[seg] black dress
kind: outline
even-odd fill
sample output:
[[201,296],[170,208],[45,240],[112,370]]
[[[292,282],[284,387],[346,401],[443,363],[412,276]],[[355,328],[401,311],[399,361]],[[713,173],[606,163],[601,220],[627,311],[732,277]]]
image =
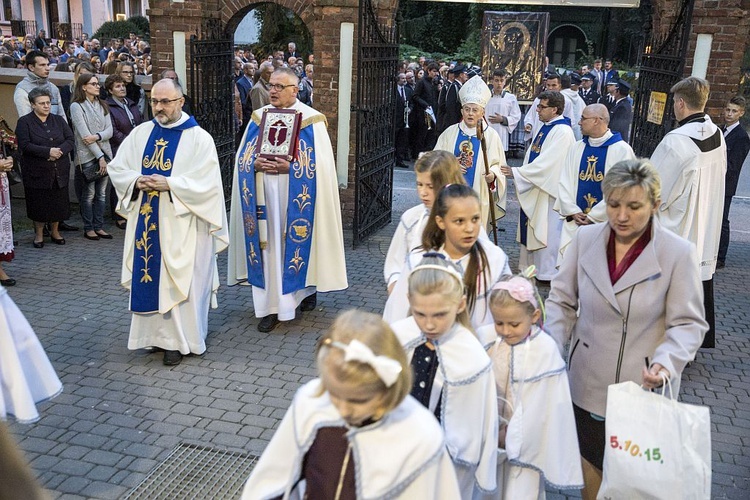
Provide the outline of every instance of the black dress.
[[[34,222],[60,222],[70,217],[70,207],[68,195],[68,186],[70,170],[69,154],[74,149],[74,136],[66,121],[58,115],[50,114],[44,122],[33,112],[18,119],[16,131],[21,157],[22,176],[26,201],[27,215]],[[54,161],[48,160],[51,147],[62,149],[63,156]]]

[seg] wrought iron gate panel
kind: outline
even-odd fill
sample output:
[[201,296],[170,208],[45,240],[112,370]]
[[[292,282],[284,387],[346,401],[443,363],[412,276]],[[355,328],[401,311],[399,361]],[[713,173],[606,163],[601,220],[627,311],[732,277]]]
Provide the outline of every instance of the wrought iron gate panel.
[[397,67],[399,50],[396,24],[392,28],[379,24],[371,0],[360,0],[358,49],[356,121],[355,185],[354,234],[353,241],[355,246],[361,243],[370,235],[390,222],[391,214],[393,171],[396,162],[395,149],[395,125],[396,98],[394,72]]
[[[682,79],[690,32],[694,0],[682,0],[680,11],[668,32],[664,36],[654,35],[641,56],[640,71],[634,106],[634,120],[632,126],[632,147],[638,157],[649,157],[663,137],[672,129],[674,118],[673,97],[670,93],[670,88]],[[649,111],[652,95],[655,91],[667,95],[660,124],[649,120]]]
[[205,25],[200,39],[194,35],[190,37],[190,92],[193,115],[200,126],[210,133],[214,140],[217,149],[227,207],[230,203],[235,151],[234,81],[233,74],[233,40],[225,36],[221,22],[217,20],[210,20]]

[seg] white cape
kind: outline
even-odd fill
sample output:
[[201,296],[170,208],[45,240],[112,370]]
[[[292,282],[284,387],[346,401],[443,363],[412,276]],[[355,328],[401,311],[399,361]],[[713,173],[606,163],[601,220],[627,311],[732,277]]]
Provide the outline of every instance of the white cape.
[[[513,413],[506,432],[506,449],[508,461],[515,466],[533,469],[541,473],[549,486],[559,489],[581,489],[583,481],[576,427],[565,362],[560,355],[557,343],[546,333],[537,327],[533,327],[530,337],[524,342],[511,346],[509,390],[513,393]],[[496,344],[490,347],[488,353],[494,362],[506,363],[504,358],[495,355],[502,340],[498,338]],[[489,325],[480,329],[483,337],[494,333],[494,325]],[[497,385],[506,386],[508,380],[496,380]]]
[[[360,428],[351,428],[346,435],[353,446],[357,499],[389,498],[408,500],[418,498],[442,500],[454,500],[460,497],[453,466],[445,448],[443,432],[435,418],[410,395],[401,404],[377,422]],[[243,490],[242,500],[258,500],[278,497],[300,499],[304,498],[304,480],[295,488],[301,472],[305,455],[315,439],[318,429],[325,427],[342,427],[346,424],[331,402],[327,392],[317,395],[321,387],[320,379],[314,379],[301,387],[297,392],[287,412],[251,474]]]
[[391,241],[386,257],[384,267],[384,275],[387,286],[399,279],[401,271],[405,264],[409,253],[421,246],[422,242],[422,235],[429,216],[429,211],[424,204],[420,204],[405,211],[402,215]]
[[[496,479],[498,428],[496,397],[496,390],[489,359],[483,347],[472,332],[456,323],[451,330],[438,340],[433,341],[439,361],[438,372],[434,379],[433,394],[436,399],[442,387],[441,412],[441,424],[445,433],[448,452],[458,467],[459,484],[467,484],[461,498],[471,498],[474,484],[484,492],[496,490]],[[410,362],[415,349],[427,341],[413,318],[409,317],[392,324],[392,328],[406,352]],[[462,481],[461,474],[465,470],[472,473],[474,481]]]

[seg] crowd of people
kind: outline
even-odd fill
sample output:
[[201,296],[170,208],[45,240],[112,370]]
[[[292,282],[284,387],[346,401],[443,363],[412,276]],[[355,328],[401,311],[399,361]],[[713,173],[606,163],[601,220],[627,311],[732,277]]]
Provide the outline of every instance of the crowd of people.
[[[327,498],[544,498],[546,486],[582,490],[583,499],[595,499],[603,476],[607,386],[631,380],[651,390],[669,379],[676,394],[683,371],[701,347],[713,347],[713,274],[720,265],[721,202],[733,188],[724,176],[750,148],[750,137],[728,146],[746,102],[733,97],[724,113],[726,127],[718,128],[704,112],[710,89],[706,80],[690,76],[671,88],[678,127],[664,137],[651,159],[636,159],[616,110],[629,95],[629,83],[593,70],[581,76],[582,89],[576,89],[573,76],[550,73],[524,120],[515,97],[504,89],[508,75],[501,67],[492,73],[492,89],[472,67],[424,61],[422,68],[401,68],[397,89],[404,116],[397,116],[396,131],[402,162],[413,158],[419,204],[403,213],[382,268],[388,297],[382,317],[356,310],[341,314],[315,347],[319,377],[302,386],[244,488],[244,499],[265,499],[316,492]],[[19,122],[18,145],[33,177],[31,203],[61,195],[67,154],[74,151],[86,239],[108,238],[101,225],[108,174],[118,214],[124,218],[125,246],[120,281],[130,292],[131,324],[127,348],[163,350],[163,364],[172,366],[206,350],[209,308],[215,307],[219,283],[216,254],[228,248],[227,284],[246,285],[262,333],[317,307],[317,293],[348,288],[336,167],[325,116],[301,100],[306,88],[293,42],[287,52],[259,64],[247,51],[237,50],[236,89],[242,96],[242,133],[235,161],[230,215],[227,219],[217,153],[212,137],[185,110],[185,95],[177,77],[167,72],[152,88],[150,102],[154,120],[138,125],[143,115],[130,95],[125,74],[106,77],[107,100],[102,100],[96,73],[79,71],[72,90],[71,132],[59,92],[47,81],[48,59],[37,50],[27,53],[28,79],[20,83],[16,98],[31,107]],[[521,208],[517,236],[521,256],[514,275],[507,254],[487,232],[503,213],[508,184],[513,181]],[[53,244],[66,243],[58,231],[65,211],[32,206],[36,230],[35,248],[47,222]],[[510,167],[506,160],[509,134],[523,121],[529,142],[522,166]],[[28,327],[0,323],[1,333],[28,337]],[[591,100],[588,91],[612,86],[612,98]],[[550,288],[546,302],[536,288],[537,281]],[[0,307],[16,310],[0,295]],[[59,389],[52,383],[44,395]]]

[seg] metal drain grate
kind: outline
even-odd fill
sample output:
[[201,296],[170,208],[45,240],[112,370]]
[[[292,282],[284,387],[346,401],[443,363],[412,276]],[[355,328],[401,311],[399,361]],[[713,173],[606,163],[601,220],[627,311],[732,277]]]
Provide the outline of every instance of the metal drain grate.
[[162,499],[166,500],[199,499],[217,499],[226,500],[239,498],[245,482],[258,459],[256,455],[214,449],[209,447],[180,443],[163,462],[153,469],[141,483],[129,492],[125,499]]

